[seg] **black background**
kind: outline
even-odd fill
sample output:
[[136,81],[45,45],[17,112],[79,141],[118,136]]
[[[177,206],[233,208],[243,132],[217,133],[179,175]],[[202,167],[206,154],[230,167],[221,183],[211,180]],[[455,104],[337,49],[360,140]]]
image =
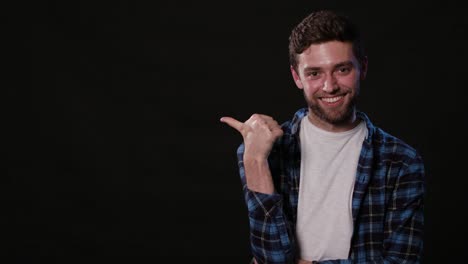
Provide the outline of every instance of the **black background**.
[[363,83],[359,108],[367,113],[374,123],[418,149],[425,160],[427,177],[425,244],[424,263],[463,261],[467,228],[462,214],[466,209],[466,161],[467,110],[465,92],[467,71],[468,19],[464,9],[448,1],[419,4],[389,1],[371,5],[325,1],[310,1],[274,3],[269,1],[235,2],[123,1],[93,2],[48,1],[34,4],[20,3],[13,16],[8,8],[3,9],[4,43],[8,44],[4,87],[9,92],[6,101],[3,151],[7,154],[6,174],[1,183],[3,240],[2,255],[11,257],[11,263],[70,262],[86,260],[101,260],[105,263],[125,257],[146,259],[157,263],[166,257],[174,257],[174,263],[190,260],[194,262],[246,263],[249,258],[247,215],[237,170],[235,151],[242,137],[218,120],[228,114],[243,121],[256,112],[271,115],[281,123],[290,118],[297,109],[304,106],[303,98],[290,77],[287,50],[289,30],[313,9],[332,8],[350,16],[362,29],[369,55],[368,79]]

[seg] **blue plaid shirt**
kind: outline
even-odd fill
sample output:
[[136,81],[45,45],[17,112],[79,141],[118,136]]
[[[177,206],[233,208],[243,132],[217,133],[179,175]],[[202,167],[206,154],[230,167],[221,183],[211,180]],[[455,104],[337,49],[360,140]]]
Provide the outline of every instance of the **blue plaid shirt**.
[[[320,261],[316,263],[419,263],[423,245],[423,212],[424,170],[422,159],[415,150],[403,142],[373,125],[365,114],[357,112],[358,117],[366,122],[368,134],[363,143],[358,164],[352,202],[352,210],[354,230],[348,259]],[[295,227],[297,212],[301,157],[299,139],[300,121],[309,111],[305,108],[299,110],[291,121],[282,124],[284,135],[275,143],[268,160],[276,192],[272,194],[265,194],[252,191],[247,188],[243,160],[244,147],[242,143],[238,150],[239,169],[249,216],[251,249],[254,257],[258,263],[296,263],[298,256],[298,251],[295,236]]]

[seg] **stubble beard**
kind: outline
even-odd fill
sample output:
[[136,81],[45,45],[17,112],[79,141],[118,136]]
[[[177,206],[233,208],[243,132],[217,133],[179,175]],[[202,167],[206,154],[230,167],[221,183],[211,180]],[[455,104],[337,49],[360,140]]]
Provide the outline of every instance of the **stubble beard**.
[[[313,102],[307,98],[304,93],[305,99],[308,105],[310,111],[321,120],[327,123],[335,125],[340,125],[345,124],[352,120],[355,113],[356,106],[357,102],[357,93],[353,95],[353,96],[346,106],[340,109],[333,109],[327,110],[320,106],[319,102]],[[319,100],[321,99],[316,99]]]

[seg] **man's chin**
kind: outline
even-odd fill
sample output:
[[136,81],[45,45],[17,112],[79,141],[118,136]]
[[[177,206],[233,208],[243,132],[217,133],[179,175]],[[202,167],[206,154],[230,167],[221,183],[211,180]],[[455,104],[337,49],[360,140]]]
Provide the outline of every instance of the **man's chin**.
[[313,106],[309,107],[313,113],[315,115],[320,119],[330,124],[337,125],[339,125],[347,123],[351,120],[354,109],[355,108],[348,108],[344,110],[340,111],[331,111],[329,110],[327,111],[323,109],[316,106]]
[[333,115],[326,115],[328,116],[324,116],[324,121],[326,121],[328,123],[335,125],[339,125],[347,123],[350,119],[350,115],[341,115],[337,116]]

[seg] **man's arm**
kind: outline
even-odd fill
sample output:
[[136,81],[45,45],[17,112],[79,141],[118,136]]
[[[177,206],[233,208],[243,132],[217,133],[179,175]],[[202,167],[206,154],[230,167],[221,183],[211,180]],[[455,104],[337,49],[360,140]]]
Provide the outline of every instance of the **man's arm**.
[[255,114],[248,120],[244,124],[232,118],[224,117],[221,120],[237,130],[243,135],[244,142],[238,149],[239,170],[248,211],[251,237],[251,246],[254,257],[258,264],[267,263],[294,263],[294,256],[291,244],[289,225],[283,212],[283,200],[280,194],[276,193],[268,160],[269,155],[275,140],[282,136],[283,132],[280,126],[271,117]]
[[250,228],[250,238],[252,253],[258,264],[267,263],[279,263],[283,264],[290,263],[294,263],[295,259],[293,246],[291,229],[283,210],[283,196],[277,193],[267,194],[250,190],[247,184],[246,177],[246,170],[243,159],[244,145],[241,145],[237,151],[239,163],[239,170],[243,187],[245,201],[247,205]]
[[384,249],[383,256],[387,263],[419,263],[421,257],[423,246],[423,226],[424,222],[423,207],[423,200],[425,186],[424,177],[424,165],[421,157],[416,154],[414,158],[404,163],[401,174],[396,180],[392,194],[392,198],[387,207],[387,211],[384,230],[384,241],[383,245]]

